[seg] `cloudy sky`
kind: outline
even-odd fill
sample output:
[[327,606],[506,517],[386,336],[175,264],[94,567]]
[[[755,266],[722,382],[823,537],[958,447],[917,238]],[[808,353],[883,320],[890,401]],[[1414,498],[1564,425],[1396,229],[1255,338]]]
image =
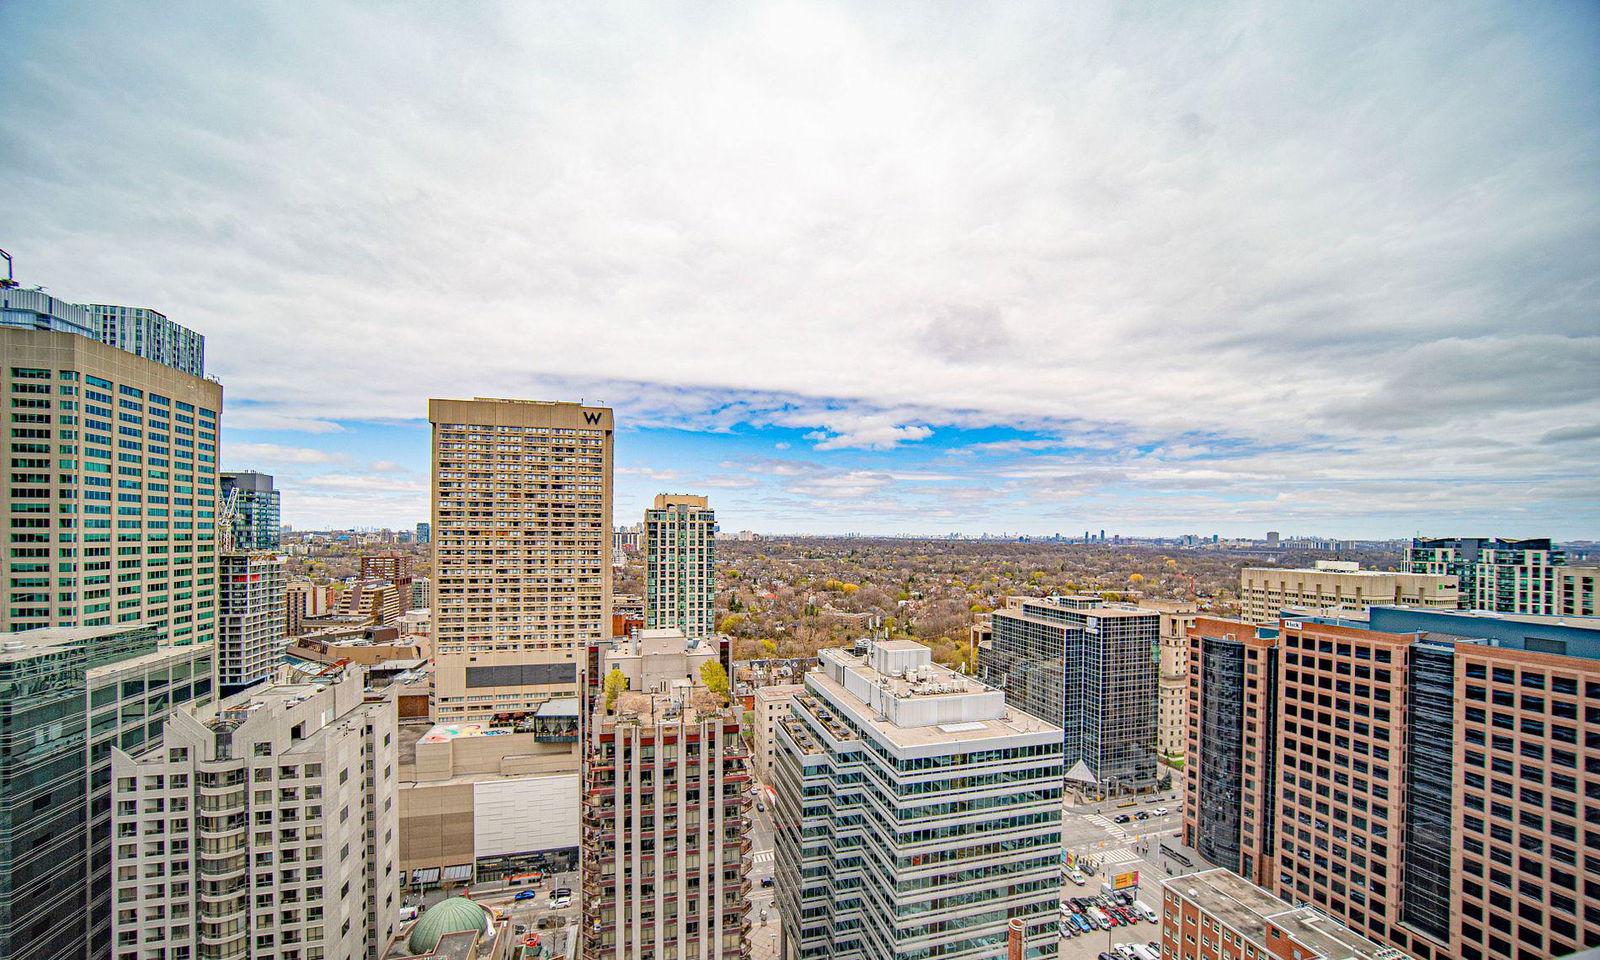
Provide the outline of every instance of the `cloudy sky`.
[[617,521],[630,522],[658,490],[709,492],[725,528],[773,531],[1001,531],[1406,536],[1415,532],[1600,537],[1600,5],[1590,3],[1088,4],[116,3],[0,4],[0,243],[18,259],[19,280],[68,299],[150,306],[208,335],[208,369],[226,384],[224,463],[278,474],[292,525],[409,525],[427,515],[427,397],[495,396],[603,401],[617,408]]

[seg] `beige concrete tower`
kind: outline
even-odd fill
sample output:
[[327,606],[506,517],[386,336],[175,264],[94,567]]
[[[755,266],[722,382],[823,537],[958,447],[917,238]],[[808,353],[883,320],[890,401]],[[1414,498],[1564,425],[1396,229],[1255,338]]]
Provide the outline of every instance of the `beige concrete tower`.
[[431,517],[435,554],[436,716],[441,722],[493,720],[494,716],[532,712],[549,698],[577,696],[584,648],[610,635],[613,418],[611,409],[545,401],[431,399],[433,492]]

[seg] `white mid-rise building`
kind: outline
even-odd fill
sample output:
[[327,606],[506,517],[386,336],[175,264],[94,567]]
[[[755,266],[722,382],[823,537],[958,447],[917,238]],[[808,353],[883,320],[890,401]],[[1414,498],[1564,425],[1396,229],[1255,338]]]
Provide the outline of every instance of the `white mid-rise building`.
[[261,686],[208,707],[174,710],[167,718],[162,747],[135,757],[117,748],[112,753],[113,956],[118,960],[328,960],[375,958],[393,935],[399,904],[396,720],[393,703],[364,703],[361,673],[352,669],[322,683]]
[[225,694],[268,679],[280,660],[287,644],[287,623],[285,557],[265,552],[224,553],[219,556],[218,600],[218,666],[219,684]]
[[991,960],[1005,954],[1009,921],[1023,923],[1024,957],[1040,957],[1055,949],[1060,890],[1063,730],[1007,704],[1003,692],[931,663],[931,652],[922,644],[901,640],[869,643],[864,657],[826,648],[777,730],[775,769],[777,840],[776,873],[784,959],[871,960],[901,956],[936,956],[950,960]]
[[753,691],[754,748],[753,755],[758,777],[763,783],[771,785],[772,779],[772,768],[776,730],[779,721],[790,714],[790,705],[795,697],[805,692],[805,686],[798,684],[781,684],[758,687]]

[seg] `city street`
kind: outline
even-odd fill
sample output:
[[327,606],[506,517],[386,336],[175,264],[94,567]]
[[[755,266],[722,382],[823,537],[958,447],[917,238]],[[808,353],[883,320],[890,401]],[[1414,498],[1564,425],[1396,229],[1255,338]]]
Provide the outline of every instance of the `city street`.
[[770,798],[764,786],[755,799],[767,809],[762,810],[752,807],[752,851],[753,861],[750,873],[752,888],[750,897],[751,949],[752,960],[774,960],[777,955],[777,943],[780,924],[775,899],[775,887],[762,887],[762,879],[774,876],[774,828]]
[[[1196,866],[1206,866],[1196,853],[1180,845],[1182,792],[1180,788],[1133,799],[1126,798],[1076,806],[1069,804],[1064,808],[1063,833],[1064,849],[1076,855],[1087,855],[1099,862],[1096,872],[1081,886],[1065,881],[1062,898],[1099,895],[1113,875],[1137,870],[1140,874],[1137,898],[1160,914],[1162,898],[1161,883],[1170,876],[1181,875],[1194,869],[1161,854],[1160,849],[1163,844],[1188,857]],[[1131,927],[1120,927],[1061,939],[1061,960],[1091,960],[1120,942],[1145,944],[1160,937],[1159,923],[1142,922]],[[1169,813],[1139,821],[1134,815],[1164,806]],[[1121,814],[1129,816],[1129,822],[1119,824],[1113,819]]]

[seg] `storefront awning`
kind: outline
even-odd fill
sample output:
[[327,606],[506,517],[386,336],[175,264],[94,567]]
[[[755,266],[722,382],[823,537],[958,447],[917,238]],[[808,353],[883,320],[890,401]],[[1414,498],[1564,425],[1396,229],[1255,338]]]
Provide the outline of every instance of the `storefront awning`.
[[444,868],[442,876],[442,881],[456,883],[471,881],[473,869],[471,865],[457,865]]
[[412,885],[415,886],[429,884],[438,882],[440,874],[440,868],[420,868],[413,871],[412,880]]

